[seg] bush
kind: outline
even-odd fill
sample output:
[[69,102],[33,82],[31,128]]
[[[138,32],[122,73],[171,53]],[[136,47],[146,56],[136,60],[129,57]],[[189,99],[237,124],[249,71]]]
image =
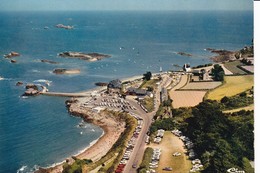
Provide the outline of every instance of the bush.
[[148,147],[149,148],[145,148],[147,149],[145,150],[142,162],[137,170],[138,173],[146,173],[147,170],[149,170],[149,163],[150,163],[152,158],[153,150],[152,148]]
[[172,118],[165,118],[167,119],[158,120],[153,123],[152,124],[150,127],[150,133],[154,133],[155,132],[159,129],[163,129],[168,131],[172,130],[176,127],[175,123],[176,124],[174,119]]

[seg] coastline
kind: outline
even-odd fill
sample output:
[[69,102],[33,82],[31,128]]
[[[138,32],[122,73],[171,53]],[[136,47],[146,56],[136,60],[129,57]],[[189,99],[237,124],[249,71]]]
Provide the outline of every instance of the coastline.
[[[124,129],[124,125],[121,124],[121,128],[115,118],[111,117],[109,118],[105,114],[106,118],[101,118],[107,120],[106,122],[100,122],[100,116],[103,113],[94,113],[88,108],[81,109],[80,104],[84,102],[85,97],[76,99],[80,102],[73,103],[67,104],[68,110],[72,116],[76,116],[80,117],[85,121],[93,124],[98,126],[103,129],[102,135],[97,139],[93,141],[84,149],[78,152],[76,155],[68,156],[68,158],[60,162],[54,164],[49,167],[44,167],[46,168],[41,167],[34,173],[61,173],[63,169],[63,164],[66,162],[70,164],[74,162],[73,157],[80,159],[90,159],[95,162],[105,155],[117,140],[120,136]],[[105,87],[97,87],[84,91],[78,92],[81,93],[85,92],[89,93],[96,92],[101,92],[107,88]],[[142,78],[142,74],[138,76],[134,76],[125,78],[122,79],[122,82],[130,81],[131,82]],[[107,145],[102,145],[105,143]]]

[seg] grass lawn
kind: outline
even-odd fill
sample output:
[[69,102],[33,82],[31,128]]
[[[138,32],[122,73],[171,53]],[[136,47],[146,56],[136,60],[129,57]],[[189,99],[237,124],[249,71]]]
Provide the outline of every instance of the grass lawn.
[[223,85],[213,90],[208,93],[206,98],[209,99],[216,100],[220,100],[225,96],[230,97],[245,91],[251,89],[254,84],[254,76],[252,75],[245,75],[241,76],[225,76]]
[[148,81],[144,80],[144,81],[139,88],[147,89],[145,88],[149,87],[153,87],[154,89],[158,86],[155,84],[161,80],[158,79],[152,79]]
[[232,62],[226,62],[224,65],[226,68],[234,74],[248,74],[246,72],[238,68],[237,65],[244,65],[239,61],[234,61]]
[[[188,158],[184,153],[185,151],[183,142],[176,136],[171,133],[172,132],[166,131],[164,135],[164,137],[161,143],[159,144],[150,144],[149,147],[156,148],[161,148],[162,152],[161,157],[159,163],[159,167],[157,168],[157,172],[164,173],[170,172],[168,171],[161,170],[164,168],[167,167],[172,167],[173,169],[172,173],[185,173],[189,172],[190,168],[192,167],[191,162]],[[173,156],[173,152],[174,154],[176,152],[180,152],[181,154],[181,156],[176,156],[178,157]]]
[[152,112],[154,109],[154,98],[146,97],[145,96],[144,100],[141,100],[141,104],[146,108],[148,112]]
[[252,104],[248,106],[235,109],[223,111],[225,113],[232,113],[237,112],[243,110],[247,110],[245,111],[250,110],[254,110],[254,104]]

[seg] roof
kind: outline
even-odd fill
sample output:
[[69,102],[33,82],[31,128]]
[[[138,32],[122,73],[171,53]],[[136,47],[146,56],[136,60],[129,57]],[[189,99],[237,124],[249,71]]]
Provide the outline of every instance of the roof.
[[146,95],[147,91],[145,89],[141,89],[132,87],[129,87],[127,90],[128,92],[132,92],[136,94],[137,95]]
[[122,82],[118,79],[114,80],[113,80],[109,82],[108,87],[111,88],[120,88],[121,90],[122,86]]

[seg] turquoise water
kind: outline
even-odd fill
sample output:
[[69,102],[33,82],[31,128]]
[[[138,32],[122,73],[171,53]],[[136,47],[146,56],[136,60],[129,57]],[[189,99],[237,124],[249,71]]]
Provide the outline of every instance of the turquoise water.
[[[30,82],[41,79],[53,81],[49,87],[49,91],[63,91],[72,92],[93,88],[95,82],[106,82],[112,79],[121,78],[142,74],[147,71],[158,72],[161,65],[164,71],[176,68],[172,64],[180,64],[189,63],[193,66],[210,62],[209,57],[213,55],[203,49],[208,48],[236,50],[251,43],[253,36],[253,12],[222,12],[189,12],[30,12],[0,13],[0,56],[15,50],[22,55],[16,58],[18,64],[11,64],[8,59],[0,58],[0,76],[5,79],[0,80],[0,157],[0,172],[15,172],[23,166],[27,166],[22,172],[29,172],[35,165],[42,166],[47,166],[60,161],[71,155],[79,152],[102,134],[102,129],[89,124],[86,129],[76,128],[81,119],[72,117],[68,114],[64,104],[66,98],[40,96],[26,99],[19,98],[25,88],[15,86],[17,81]],[[57,54],[64,51],[99,52],[113,56],[98,62],[87,62],[75,59],[59,58]],[[79,68],[82,72],[78,75],[56,75],[51,73],[54,68]],[[53,27],[60,23],[66,25],[73,25],[75,29],[71,30],[60,29]],[[41,58],[60,62],[60,64],[54,64],[40,63]],[[193,54],[193,57],[177,56],[174,52],[185,52]],[[50,29],[43,29],[46,25]]]

